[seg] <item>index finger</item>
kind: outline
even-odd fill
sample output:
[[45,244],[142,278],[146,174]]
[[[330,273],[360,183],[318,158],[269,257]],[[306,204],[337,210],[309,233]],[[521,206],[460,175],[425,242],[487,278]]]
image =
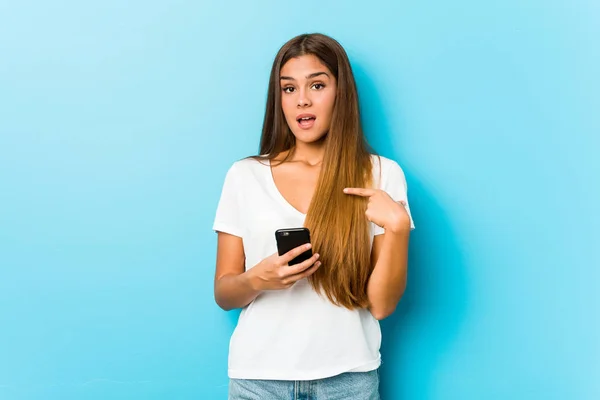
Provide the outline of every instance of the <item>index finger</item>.
[[312,245],[309,243],[302,245],[295,248],[282,255],[281,256],[281,260],[284,264],[288,264],[291,261],[296,257],[311,249]]
[[361,188],[346,188],[342,191],[347,194],[361,196],[365,197],[369,197],[375,194],[377,192],[373,189]]

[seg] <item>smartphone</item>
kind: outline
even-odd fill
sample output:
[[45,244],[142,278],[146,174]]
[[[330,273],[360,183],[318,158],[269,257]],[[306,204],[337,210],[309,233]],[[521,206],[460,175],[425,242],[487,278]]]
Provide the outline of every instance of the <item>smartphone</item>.
[[[289,228],[276,230],[275,234],[277,243],[278,253],[281,256],[293,249],[304,244],[310,243],[310,234],[309,229],[304,227],[300,228]],[[313,256],[312,249],[308,249],[307,251],[296,257],[287,264],[291,266],[302,262]]]

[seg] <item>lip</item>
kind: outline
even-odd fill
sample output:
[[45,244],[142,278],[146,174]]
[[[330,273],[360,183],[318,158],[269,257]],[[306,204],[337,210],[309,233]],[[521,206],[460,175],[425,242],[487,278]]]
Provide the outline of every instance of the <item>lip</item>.
[[311,118],[316,119],[316,116],[313,114],[304,113],[299,115],[296,118],[297,121],[300,121],[300,119],[305,118]]

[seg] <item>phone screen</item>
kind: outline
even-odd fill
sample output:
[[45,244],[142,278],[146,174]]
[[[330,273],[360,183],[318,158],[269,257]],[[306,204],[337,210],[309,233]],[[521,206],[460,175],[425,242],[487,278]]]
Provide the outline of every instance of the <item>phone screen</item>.
[[[275,233],[277,243],[278,253],[280,256],[299,246],[310,242],[310,233],[308,229],[303,227],[304,228],[298,228],[278,229]],[[289,265],[294,265],[302,262],[312,257],[312,249],[310,249],[296,257],[287,264]]]

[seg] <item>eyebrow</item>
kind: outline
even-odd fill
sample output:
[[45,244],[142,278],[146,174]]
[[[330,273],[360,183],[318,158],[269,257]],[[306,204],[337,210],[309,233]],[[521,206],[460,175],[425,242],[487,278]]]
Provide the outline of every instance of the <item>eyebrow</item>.
[[[330,76],[325,72],[321,71],[322,72],[316,72],[306,76],[306,79],[311,79],[321,75],[324,75],[328,77]],[[286,76],[282,76],[281,75],[280,80],[296,80],[292,77]]]

